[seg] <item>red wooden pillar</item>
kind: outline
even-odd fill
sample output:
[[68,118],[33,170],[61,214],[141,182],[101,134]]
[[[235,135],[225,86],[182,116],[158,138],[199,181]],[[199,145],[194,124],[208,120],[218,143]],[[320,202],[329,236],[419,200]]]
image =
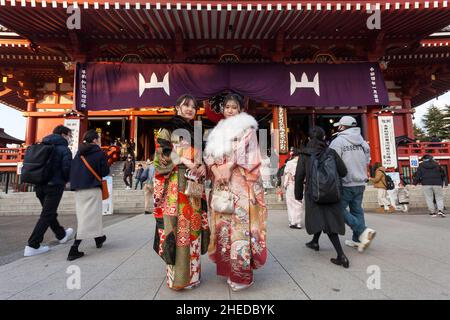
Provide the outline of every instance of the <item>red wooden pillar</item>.
[[130,118],[129,116],[130,124],[130,128],[129,135],[130,139],[129,140],[130,142],[133,141],[135,145],[135,147],[133,151],[134,152],[134,156],[136,157],[137,151],[137,141],[135,133],[136,133],[137,125],[137,117],[131,113]]
[[404,109],[408,110],[408,112],[403,114],[403,122],[404,120],[407,136],[410,138],[415,138],[414,133],[412,115],[411,101],[411,97],[409,96],[403,96],[402,99],[402,105]]
[[[27,121],[26,136],[25,143],[27,146],[32,144],[36,142],[37,119],[33,116],[28,115],[27,117]],[[27,105],[27,112],[35,112],[36,110],[36,100],[34,99],[26,99]]]
[[377,114],[375,108],[367,113],[368,130],[368,134],[371,154],[371,166],[377,162],[382,162],[381,153],[381,148],[379,135],[378,120]]

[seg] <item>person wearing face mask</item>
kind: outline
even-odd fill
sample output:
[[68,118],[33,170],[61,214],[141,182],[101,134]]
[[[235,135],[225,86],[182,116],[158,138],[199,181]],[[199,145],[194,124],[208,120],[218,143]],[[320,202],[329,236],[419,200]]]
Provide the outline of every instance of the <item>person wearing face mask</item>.
[[[237,95],[231,94],[225,97],[223,104],[223,114],[225,119],[221,120],[208,136],[204,154],[204,158],[209,170],[212,174],[213,190],[210,194],[211,230],[211,240],[209,250],[209,256],[217,267],[217,275],[227,277],[227,282],[233,292],[243,290],[253,285],[253,270],[264,266],[267,257],[266,234],[267,209],[264,199],[264,190],[261,177],[261,154],[257,139],[257,133],[258,124],[254,118],[243,111],[242,99]],[[212,194],[223,187],[230,192],[233,206],[226,212],[216,211],[211,204]]]
[[363,252],[370,245],[376,234],[375,230],[367,227],[365,223],[364,214],[364,210],[362,204],[365,187],[368,180],[367,171],[368,164],[370,163],[370,148],[361,135],[361,131],[357,124],[356,119],[350,116],[344,116],[333,126],[338,127],[338,132],[336,138],[330,143],[330,148],[335,150],[348,169],[348,173],[342,180],[342,190],[341,205],[346,224],[352,229],[353,233],[352,240],[346,240],[345,245],[352,247],[357,248],[359,252]]
[[126,185],[126,190],[130,190],[132,189],[133,181],[133,176],[135,169],[135,163],[130,153],[127,157],[127,159],[124,163],[122,171],[123,171],[123,180]]
[[83,142],[79,147],[78,151],[72,162],[71,172],[70,176],[71,190],[75,191],[75,199],[77,222],[78,223],[76,236],[67,258],[70,262],[85,255],[78,250],[80,244],[83,239],[95,239],[97,248],[101,248],[107,237],[103,234],[102,213],[102,184],[96,177],[102,178],[108,175],[110,171],[105,153],[101,150],[99,136],[95,130],[88,130],[83,137]]
[[200,274],[201,268],[200,257],[207,252],[209,240],[209,232],[206,199],[203,182],[207,170],[201,160],[202,134],[199,135],[199,141],[195,141],[193,120],[197,111],[197,104],[195,98],[190,95],[182,95],[176,102],[176,114],[156,135],[156,147],[154,161],[155,176],[153,181],[154,185],[154,215],[156,222],[156,227],[153,248],[166,264],[167,286],[174,290],[191,289],[197,287],[200,283]]
[[57,219],[57,210],[64,191],[65,185],[69,181],[71,168],[72,154],[68,147],[72,138],[72,133],[70,129],[62,125],[55,127],[52,134],[43,138],[42,143],[45,144],[54,145],[54,150],[52,154],[52,176],[49,182],[44,185],[36,185],[36,195],[42,206],[42,212],[38,221],[29,239],[24,251],[24,256],[31,256],[43,253],[49,250],[49,246],[41,246],[45,233],[50,226],[60,243],[65,243],[69,240],[73,233],[73,229],[69,228],[65,230],[59,223]]

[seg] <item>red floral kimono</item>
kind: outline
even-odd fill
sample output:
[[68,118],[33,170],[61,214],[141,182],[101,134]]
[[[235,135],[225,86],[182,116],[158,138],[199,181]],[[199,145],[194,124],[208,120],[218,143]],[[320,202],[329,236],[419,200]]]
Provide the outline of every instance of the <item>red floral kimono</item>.
[[261,157],[256,135],[257,122],[251,116],[242,113],[231,118],[221,121],[208,138],[207,146],[205,150],[205,161],[209,169],[215,164],[220,171],[225,163],[231,162],[235,164],[229,185],[230,190],[234,196],[235,210],[233,214],[223,214],[210,209],[211,215],[211,241],[209,247],[209,257],[217,264],[217,275],[229,277],[232,282],[242,284],[250,284],[253,280],[253,270],[263,266],[267,258],[266,239],[266,230],[267,210],[264,200],[264,192],[260,172]]
[[[156,138],[154,193],[154,199],[155,203],[154,216],[156,220],[156,228],[153,248],[167,264],[167,284],[169,288],[179,290],[188,286],[197,285],[200,281],[201,268],[200,259],[201,254],[206,254],[209,240],[209,231],[207,215],[206,195],[201,198],[189,197],[184,193],[186,188],[186,179],[184,175],[186,167],[176,161],[181,156],[192,160],[196,151],[189,143],[181,142],[178,136],[172,135],[172,129],[160,129]],[[171,153],[171,161],[164,166],[160,163],[161,153]],[[185,121],[179,118],[178,121]]]

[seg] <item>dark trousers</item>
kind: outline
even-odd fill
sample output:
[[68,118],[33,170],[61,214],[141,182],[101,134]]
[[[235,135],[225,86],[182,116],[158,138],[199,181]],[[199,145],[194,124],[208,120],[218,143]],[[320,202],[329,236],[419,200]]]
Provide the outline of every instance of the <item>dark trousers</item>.
[[135,186],[135,191],[140,183],[140,188],[142,191],[143,187],[143,181],[140,181],[140,179],[136,179]]
[[64,185],[46,185],[44,186],[36,186],[36,195],[42,206],[42,211],[39,219],[28,241],[29,246],[36,249],[39,248],[44,238],[45,233],[49,226],[55,235],[57,239],[60,240],[64,238],[66,234],[65,230],[59,223],[57,219],[57,210],[64,191]]
[[[132,185],[133,177],[132,173],[128,174],[125,173],[123,179],[124,183],[125,181],[126,186],[132,188]],[[128,183],[128,179],[129,177],[129,181]]]

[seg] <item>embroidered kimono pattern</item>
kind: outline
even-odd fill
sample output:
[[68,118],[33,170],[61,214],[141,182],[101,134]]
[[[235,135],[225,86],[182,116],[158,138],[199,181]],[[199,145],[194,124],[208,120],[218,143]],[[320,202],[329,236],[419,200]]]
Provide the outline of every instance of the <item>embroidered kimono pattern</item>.
[[[155,159],[154,199],[155,203],[154,216],[156,220],[156,226],[154,244],[154,249],[167,264],[167,284],[169,288],[179,290],[191,285],[197,285],[200,281],[201,270],[200,255],[206,253],[209,239],[209,228],[208,224],[206,198],[205,193],[201,198],[189,197],[184,193],[186,186],[186,179],[184,175],[186,167],[176,162],[177,156],[182,156],[192,160],[195,152],[189,143],[178,143],[176,136],[171,142],[171,131],[163,128],[157,135]],[[173,161],[165,166],[160,163],[161,156],[165,149],[171,148]]]
[[[222,159],[206,154],[205,159],[209,169],[215,164],[220,171],[222,165],[230,161],[234,162],[236,166],[232,172],[229,188],[234,197],[235,211],[231,214],[224,214],[217,212],[210,208],[211,215],[210,219],[211,225],[211,239],[208,251],[210,259],[217,265],[217,275],[229,277],[232,282],[243,284],[250,284],[253,280],[253,269],[259,268],[264,265],[267,257],[266,238],[266,230],[267,210],[264,200],[264,191],[260,171],[261,157],[258,145],[255,128],[249,128],[233,142],[231,154],[222,156]],[[213,143],[208,138],[208,143]],[[209,196],[211,201],[212,191]]]

